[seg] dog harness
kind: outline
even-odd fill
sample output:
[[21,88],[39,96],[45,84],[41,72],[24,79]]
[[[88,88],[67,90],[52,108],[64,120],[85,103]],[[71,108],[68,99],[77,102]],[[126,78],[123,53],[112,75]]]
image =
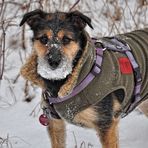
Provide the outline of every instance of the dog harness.
[[42,124],[44,125],[48,125],[48,118],[53,118],[60,119],[60,116],[54,107],[55,104],[58,104],[64,102],[77,95],[87,87],[93,80],[96,77],[101,73],[101,69],[103,58],[103,54],[105,50],[113,51],[114,52],[118,52],[122,53],[126,55],[127,56],[119,59],[120,69],[122,73],[134,73],[134,77],[135,83],[134,89],[131,102],[123,111],[122,115],[120,116],[124,117],[128,114],[136,107],[137,103],[141,101],[140,93],[141,89],[142,77],[140,73],[140,69],[138,64],[132,53],[132,52],[128,44],[123,40],[117,37],[113,37],[111,38],[105,38],[111,42],[109,42],[105,40],[100,40],[93,38],[92,37],[92,41],[96,48],[96,57],[95,62],[91,70],[87,76],[78,84],[77,85],[69,95],[64,97],[65,98],[58,98],[60,97],[54,98],[50,97],[50,94],[46,90],[42,93],[44,100],[48,101],[49,103],[49,107],[45,108],[43,108],[43,115],[41,115],[39,119]]

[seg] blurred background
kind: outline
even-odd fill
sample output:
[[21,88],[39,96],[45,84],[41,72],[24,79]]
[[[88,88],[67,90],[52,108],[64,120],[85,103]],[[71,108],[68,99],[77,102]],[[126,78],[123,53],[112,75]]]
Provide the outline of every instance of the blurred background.
[[[25,63],[26,59],[32,50],[32,46],[31,41],[32,33],[29,27],[26,25],[19,27],[19,24],[24,14],[35,9],[41,9],[47,12],[64,11],[66,12],[76,10],[80,11],[91,18],[94,29],[86,28],[92,37],[96,37],[109,36],[120,33],[128,32],[132,30],[143,28],[148,26],[148,0],[0,0],[0,121],[0,148],[24,148],[26,147],[33,148],[37,145],[28,145],[28,140],[25,141],[22,137],[12,136],[20,125],[15,122],[22,122],[21,125],[27,120],[35,122],[32,118],[38,116],[40,112],[40,89],[26,81],[20,76],[19,71],[21,66]],[[76,140],[74,135],[72,134],[74,141],[72,146],[68,146],[71,148],[75,146],[80,147],[91,147],[95,148],[94,142],[91,142],[85,145],[85,142],[80,141],[80,144],[77,144]],[[14,133],[10,134],[14,128]],[[23,144],[18,144],[20,140]],[[21,116],[25,115],[25,119]],[[30,119],[26,119],[28,115]],[[44,145],[44,148],[49,146]],[[125,148],[132,148],[131,146]],[[32,102],[27,104],[26,102]],[[148,148],[143,146],[142,148]],[[12,140],[13,138],[17,140]],[[133,147],[135,148],[135,144]]]

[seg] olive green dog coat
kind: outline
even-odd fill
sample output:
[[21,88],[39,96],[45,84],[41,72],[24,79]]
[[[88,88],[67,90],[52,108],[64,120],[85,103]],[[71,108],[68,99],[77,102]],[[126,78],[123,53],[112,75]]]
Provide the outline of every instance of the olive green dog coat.
[[[123,73],[121,70],[120,58],[126,58],[126,54],[109,50],[105,50],[104,52],[102,65],[100,74],[94,78],[92,82],[82,91],[77,95],[61,103],[54,104],[54,106],[59,115],[69,121],[73,121],[73,119],[77,113],[83,110],[92,105],[96,104],[109,94],[120,89],[124,91],[124,96],[122,104],[122,109],[125,110],[130,103],[132,98],[135,84],[134,77],[134,72],[127,73]],[[148,98],[148,29],[144,30],[139,30],[124,34],[117,35],[117,37],[122,39],[129,45],[136,60],[139,65],[142,76],[142,86],[140,95],[143,101]],[[65,96],[63,95],[68,95],[76,85],[83,80],[90,71],[93,65],[95,57],[95,47],[88,36],[88,42],[85,48],[81,58],[66,82],[61,88],[58,94],[60,98]],[[42,80],[41,76],[37,74],[37,56],[35,52],[33,53],[21,70],[21,74],[28,80],[33,82],[33,83],[41,86],[42,88],[46,89]],[[108,38],[100,38],[101,42],[107,41],[110,42]]]

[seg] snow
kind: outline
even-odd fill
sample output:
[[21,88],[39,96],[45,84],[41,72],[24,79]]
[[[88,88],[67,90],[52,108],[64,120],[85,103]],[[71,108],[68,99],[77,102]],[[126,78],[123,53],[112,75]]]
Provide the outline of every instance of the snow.
[[[0,148],[50,148],[50,142],[46,128],[39,123],[38,118],[41,113],[39,104],[40,100],[40,90],[35,87],[31,87],[29,84],[28,96],[35,98],[29,103],[25,102],[24,99],[26,97],[24,93],[25,84],[25,80],[18,76],[20,68],[25,61],[26,58],[31,51],[31,46],[30,39],[32,34],[27,25],[26,28],[26,53],[21,48],[21,29],[18,25],[22,16],[21,15],[23,10],[19,11],[11,5],[10,9],[7,10],[6,20],[9,20],[14,14],[9,12],[13,10],[17,17],[13,21],[14,25],[16,22],[17,26],[9,27],[6,33],[6,37],[8,37],[6,41],[6,58],[5,69],[3,79],[0,83]],[[87,0],[85,1],[81,1],[79,6],[77,8],[92,18],[92,23],[95,29],[93,31],[87,27],[88,32],[94,36],[101,36],[115,34],[120,32],[124,32],[147,26],[148,19],[147,14],[147,6],[137,8],[137,1],[129,0],[127,1],[119,0],[119,7],[124,12],[123,16],[119,22],[115,22],[111,19],[110,15],[117,15],[113,11],[115,7],[109,3],[105,4],[106,0]],[[137,109],[129,115],[121,120],[119,127],[120,148],[148,148],[148,119],[141,113]],[[95,131],[88,129],[81,128],[68,124],[67,125],[67,148],[101,148],[101,145],[99,141]],[[68,10],[70,2],[73,3],[74,1],[69,1],[65,4],[63,0],[60,5],[58,0],[50,1],[51,9],[47,7],[44,8],[45,11],[52,10]],[[32,3],[31,5],[33,8],[38,6],[36,5]],[[11,40],[13,42],[17,41],[16,44],[11,44]],[[54,2],[57,4],[52,7]],[[27,0],[25,5],[25,2],[23,6],[27,5]],[[43,7],[47,4],[44,2]],[[111,2],[114,0],[108,0]],[[126,4],[128,1],[128,5]]]
[[[34,100],[30,103],[29,104],[22,101],[18,102],[14,105],[8,108],[0,108],[0,113],[1,111],[0,117],[1,121],[0,122],[0,137],[4,139],[8,137],[9,143],[13,144],[13,148],[35,148],[33,147],[39,148],[43,147],[46,148],[50,148],[50,141],[45,127],[40,124],[38,120],[38,116],[42,113],[41,112],[36,116],[34,117],[30,115],[34,107],[35,107],[39,100],[37,99],[35,100]],[[120,136],[120,144],[121,148],[147,148],[148,146],[148,139],[147,141],[148,134],[147,129],[148,131],[148,120],[144,115],[140,113],[137,110],[133,112],[128,116],[122,119],[121,120],[119,127],[120,131],[119,130]],[[67,131],[66,129],[67,135],[67,148],[74,148],[76,144],[78,148],[83,144],[82,148],[84,147],[85,148],[83,143],[85,143],[86,147],[89,145],[93,148],[101,148],[101,146],[95,131],[74,126],[74,125],[67,124]],[[6,143],[4,143],[1,148],[7,148],[7,147]],[[39,107],[38,107],[35,112],[38,112]],[[1,144],[1,139],[0,142]]]

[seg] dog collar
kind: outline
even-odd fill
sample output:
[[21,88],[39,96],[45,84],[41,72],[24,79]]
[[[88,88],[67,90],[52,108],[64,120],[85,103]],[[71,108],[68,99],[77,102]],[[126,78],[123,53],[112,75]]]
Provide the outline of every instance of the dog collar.
[[49,99],[48,100],[50,104],[55,104],[63,102],[69,99],[70,98],[75,96],[80,93],[83,89],[87,87],[90,82],[101,72],[101,68],[103,57],[103,51],[107,48],[96,48],[96,57],[95,62],[88,75],[78,84],[77,85],[70,94],[62,98],[58,97],[56,98],[50,97],[48,92],[45,90],[43,93],[45,99]]

